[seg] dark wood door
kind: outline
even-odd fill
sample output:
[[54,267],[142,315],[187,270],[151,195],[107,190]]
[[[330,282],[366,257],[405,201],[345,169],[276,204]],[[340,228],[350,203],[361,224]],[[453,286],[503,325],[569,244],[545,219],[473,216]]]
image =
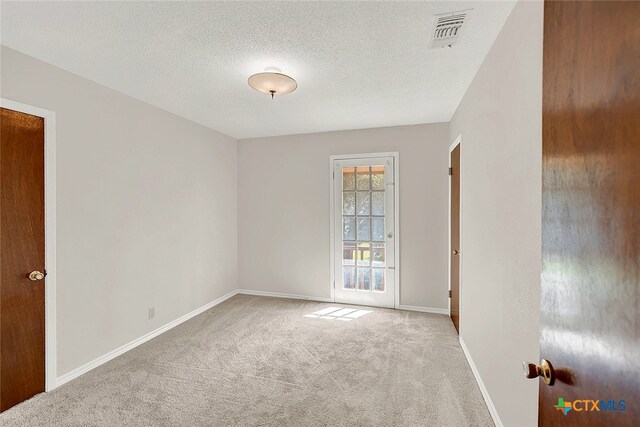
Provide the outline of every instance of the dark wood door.
[[450,211],[451,233],[450,239],[451,243],[450,264],[450,279],[451,291],[450,295],[451,301],[451,318],[457,332],[459,333],[459,320],[460,316],[459,305],[459,298],[460,292],[459,283],[460,279],[459,275],[460,267],[460,174],[460,144],[458,144],[450,154],[451,170],[450,174],[451,184],[451,204]]
[[541,357],[550,361],[555,368],[557,379],[552,387],[540,382],[539,423],[545,426],[631,426],[640,423],[640,87],[640,2],[611,2],[561,1],[545,3],[543,71],[543,174],[541,335]]
[[28,276],[33,271],[44,271],[44,119],[3,108],[1,112],[0,155],[0,229],[1,233],[0,252],[0,412],[44,390],[45,386],[45,291],[45,280],[30,280]]

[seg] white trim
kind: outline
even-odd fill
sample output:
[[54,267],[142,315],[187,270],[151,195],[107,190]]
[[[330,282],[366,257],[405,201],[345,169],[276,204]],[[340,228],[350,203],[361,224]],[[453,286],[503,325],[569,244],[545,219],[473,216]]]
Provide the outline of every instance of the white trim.
[[55,112],[0,97],[0,107],[9,109],[44,118],[45,130],[44,142],[45,158],[45,268],[47,275],[45,282],[45,391],[50,391],[56,388],[57,364],[56,304],[56,147],[56,123]]
[[448,315],[450,314],[448,309],[435,308],[429,307],[416,306],[404,305],[399,305],[398,308],[400,310],[429,313],[436,314]]
[[329,163],[329,186],[330,190],[329,195],[329,219],[330,241],[330,280],[329,282],[331,302],[335,302],[335,273],[334,275],[335,267],[335,219],[334,204],[335,206],[334,197],[334,160],[333,156],[330,156]]
[[333,298],[308,296],[294,294],[288,294],[275,292],[261,291],[252,290],[246,289],[238,289],[237,293],[240,294],[256,296],[271,297],[280,298],[295,299],[313,301],[334,303]]
[[331,302],[335,302],[335,294],[334,290],[335,286],[335,237],[334,204],[335,193],[333,172],[334,174],[334,161],[338,160],[359,159],[377,157],[393,157],[394,161],[394,242],[394,261],[395,265],[394,276],[395,291],[394,300],[394,308],[399,310],[400,304],[400,219],[399,211],[400,207],[399,200],[400,187],[399,176],[399,152],[394,152],[364,153],[359,154],[331,155],[329,161],[330,204],[329,205],[330,213],[329,217],[330,225],[330,288]]
[[497,427],[503,427],[504,425],[501,420],[496,409],[494,404],[483,382],[479,372],[461,336],[459,338],[460,345],[466,358],[482,394],[490,414],[494,422]]
[[231,292],[184,315],[134,340],[107,353],[67,373],[57,378],[57,385],[60,386],[109,361],[125,353],[167,331],[219,304],[236,295],[239,292],[237,290]]
[[462,139],[462,134],[458,135],[454,141],[449,147],[449,153],[450,153],[454,150],[456,146],[460,144]]
[[[449,169],[451,166],[451,152],[460,144],[460,185],[459,224],[459,239],[460,243],[459,264],[459,302],[459,312],[461,312],[460,305],[461,307],[462,277],[462,195],[462,148],[461,144],[462,140],[462,135],[460,134],[449,147],[448,163]],[[451,254],[452,250],[451,245],[451,180],[449,177],[448,184],[448,228],[448,255],[447,253],[448,270],[447,275],[448,287],[449,293],[451,290]],[[451,298],[448,298],[448,313],[451,317]]]

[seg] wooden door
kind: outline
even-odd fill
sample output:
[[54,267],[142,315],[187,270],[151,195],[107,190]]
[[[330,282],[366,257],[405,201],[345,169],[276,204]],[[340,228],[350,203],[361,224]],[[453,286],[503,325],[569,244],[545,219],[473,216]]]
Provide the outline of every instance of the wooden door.
[[44,272],[44,119],[3,108],[1,112],[0,177],[1,184],[0,203],[0,266],[0,412],[44,390],[45,386],[45,280],[36,274],[29,278],[31,271]]
[[459,271],[460,273],[460,143],[450,152],[450,162],[451,166],[450,173],[451,184],[450,229],[450,244],[451,248],[450,259],[450,284],[451,288],[450,293],[450,307],[451,316],[455,329],[459,334],[459,322],[460,314],[459,310],[460,282]]
[[546,426],[631,426],[640,423],[640,2],[611,2],[562,1],[545,3],[543,73],[543,145],[541,355],[554,366],[557,379],[551,387],[540,381],[539,424]]

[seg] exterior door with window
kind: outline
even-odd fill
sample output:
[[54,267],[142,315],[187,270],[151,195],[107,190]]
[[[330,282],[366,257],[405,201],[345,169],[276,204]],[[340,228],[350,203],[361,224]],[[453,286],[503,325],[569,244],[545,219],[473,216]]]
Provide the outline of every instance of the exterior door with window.
[[336,302],[393,308],[395,300],[395,270],[394,165],[394,157],[373,157],[369,158],[346,159],[334,160],[333,170],[334,180],[334,257],[334,294]]

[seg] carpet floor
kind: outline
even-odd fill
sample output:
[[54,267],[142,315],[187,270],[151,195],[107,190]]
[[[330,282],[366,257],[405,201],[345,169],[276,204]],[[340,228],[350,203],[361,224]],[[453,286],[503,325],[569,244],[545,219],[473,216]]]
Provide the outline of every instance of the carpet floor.
[[0,414],[0,426],[379,426],[493,426],[490,415],[464,356],[449,318],[441,315],[283,299],[238,295],[49,393],[43,393]]

